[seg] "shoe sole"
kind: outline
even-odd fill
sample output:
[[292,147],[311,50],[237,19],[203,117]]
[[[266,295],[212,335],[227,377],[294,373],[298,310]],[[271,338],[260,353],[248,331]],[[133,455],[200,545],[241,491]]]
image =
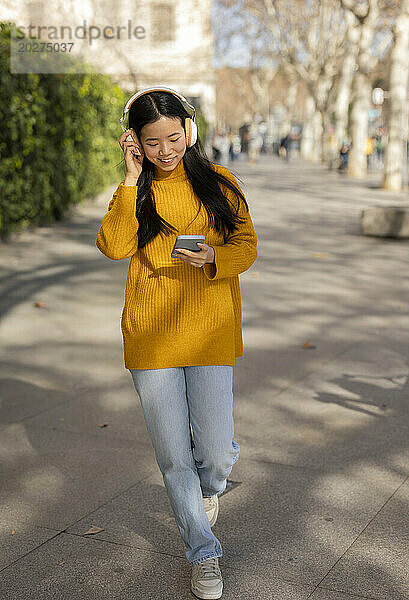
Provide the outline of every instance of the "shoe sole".
[[221,589],[217,591],[212,593],[208,592],[202,592],[199,590],[195,588],[193,584],[191,584],[191,590],[194,595],[203,600],[216,600],[220,598],[221,598],[223,591],[223,584],[221,584]]

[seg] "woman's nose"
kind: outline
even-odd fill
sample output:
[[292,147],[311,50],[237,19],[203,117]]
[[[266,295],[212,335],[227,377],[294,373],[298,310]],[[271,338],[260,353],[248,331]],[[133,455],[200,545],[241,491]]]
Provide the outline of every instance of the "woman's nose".
[[170,152],[170,148],[169,144],[165,142],[165,143],[160,144],[159,149],[160,147],[159,154],[166,157],[169,153]]

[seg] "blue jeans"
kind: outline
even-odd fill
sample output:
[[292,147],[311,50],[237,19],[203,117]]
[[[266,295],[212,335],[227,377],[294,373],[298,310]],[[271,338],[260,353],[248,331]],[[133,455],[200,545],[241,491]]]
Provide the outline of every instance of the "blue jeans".
[[129,369],[141,403],[147,428],[179,531],[186,546],[186,558],[193,565],[209,558],[222,556],[222,545],[212,532],[203,504],[203,496],[220,495],[226,488],[227,478],[239,456],[240,447],[233,439],[234,430],[233,411],[233,367],[228,365],[192,366],[155,369]]

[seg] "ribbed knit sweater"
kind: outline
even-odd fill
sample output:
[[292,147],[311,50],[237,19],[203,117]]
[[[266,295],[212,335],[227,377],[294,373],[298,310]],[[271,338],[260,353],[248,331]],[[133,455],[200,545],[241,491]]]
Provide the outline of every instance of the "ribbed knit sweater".
[[[125,369],[150,369],[200,365],[234,365],[236,357],[243,356],[242,322],[239,274],[247,270],[257,258],[257,238],[250,215],[241,200],[238,214],[246,220],[224,242],[223,235],[212,228],[206,210],[200,204],[187,177],[182,159],[172,171],[156,169],[152,189],[157,213],[179,230],[168,235],[160,234],[138,249],[138,220],[135,213],[138,186],[125,186],[120,182],[109,203],[96,239],[96,247],[113,261],[131,257],[127,276],[124,305],[121,318]],[[199,268],[171,255],[176,237],[185,234],[205,234],[205,243],[214,248],[214,264],[208,263]],[[214,164],[213,168],[226,176],[238,186],[237,180],[226,167]],[[221,185],[224,195],[237,207],[238,200],[232,191]]]

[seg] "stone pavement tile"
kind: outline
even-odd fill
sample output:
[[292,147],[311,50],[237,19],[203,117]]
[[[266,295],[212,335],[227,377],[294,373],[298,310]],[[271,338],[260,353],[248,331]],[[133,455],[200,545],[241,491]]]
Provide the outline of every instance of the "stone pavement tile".
[[105,529],[94,537],[103,540],[149,550],[154,550],[183,558],[185,557],[185,546],[178,530],[159,468],[148,478],[128,489],[66,529],[71,534],[82,535],[92,524]]
[[[41,399],[41,389],[59,390],[56,394],[85,393],[89,390],[106,390],[116,381],[133,385],[129,372],[124,368],[120,322],[127,265],[127,261],[110,261],[99,252],[91,235],[87,243],[76,239],[72,241],[77,257],[64,260],[59,233],[51,228],[47,246],[43,247],[41,239],[35,239],[29,255],[25,257],[28,263],[23,276],[18,270],[12,273],[11,278],[17,291],[15,298],[5,283],[1,283],[0,306],[5,311],[0,324],[3,354],[7,358],[0,366],[0,378],[28,382],[33,386],[33,392]],[[34,415],[39,411],[30,411],[36,404],[30,404],[29,416]],[[36,307],[35,302],[43,302],[43,308]]]
[[108,437],[113,436],[126,437],[131,441],[135,439],[140,440],[146,430],[138,396],[135,390],[131,376],[127,371],[123,371],[119,362],[114,376],[110,381],[100,381],[98,375],[90,374],[86,381],[72,374],[68,377],[61,376],[56,368],[54,373],[46,375],[40,369],[20,368],[16,361],[12,364],[3,362],[0,366],[0,388],[1,392],[0,415],[0,423],[10,423],[24,420],[31,425],[77,431],[96,433],[99,423],[107,422],[109,426],[104,429],[104,435]]
[[[376,600],[371,596],[363,596],[335,591],[321,588],[317,588],[314,592],[309,598],[309,600]],[[395,600],[391,595],[387,600]]]
[[271,571],[269,566],[266,568],[262,565],[246,570],[236,570],[234,562],[229,562],[222,558],[219,563],[222,571],[223,581],[224,586],[222,600],[235,600],[239,599],[254,600],[307,600],[310,596],[313,586],[304,585],[296,582],[286,581],[277,577]]
[[0,452],[3,464],[3,482],[0,494],[0,518],[14,524],[15,529],[32,524],[59,529],[63,529],[125,489],[147,477],[156,465],[151,452],[147,452],[144,445],[136,443],[130,445],[128,440],[110,439],[108,443],[103,435],[94,435],[38,428],[22,423],[0,425]]
[[0,570],[1,570],[53,537],[59,533],[55,530],[36,526],[29,524],[17,524],[12,520],[8,521],[0,521]]
[[0,597],[9,600],[75,600],[155,600],[172,598],[191,599],[189,587],[189,567],[186,559],[176,558],[159,553],[154,553],[90,538],[85,538],[63,533],[24,557],[1,573],[0,586]]
[[[49,409],[37,415],[25,419],[25,423],[30,426],[53,428],[64,431],[82,432],[100,436],[107,440],[118,438],[123,441],[128,440],[130,444],[143,443],[150,448],[151,444],[139,399],[129,374],[129,381],[117,380],[112,384],[102,389],[97,385],[95,389],[91,389],[86,393],[81,393],[76,399],[71,393],[72,399],[64,404]],[[105,427],[101,428],[97,425],[106,423]]]
[[318,469],[342,468],[360,461],[376,463],[402,474],[406,473],[409,467],[409,454],[406,449],[409,436],[409,406],[407,402],[409,391],[409,369],[403,347],[390,342],[382,346],[369,341],[362,342],[303,379],[294,383],[281,393],[271,394],[269,390],[269,377],[248,393],[243,394],[241,388],[236,385],[234,402],[235,432],[238,442],[242,442],[246,457]]
[[313,371],[317,371],[325,366],[330,359],[335,360],[339,354],[351,347],[351,342],[328,341],[319,344],[319,351],[313,350],[306,350],[302,348],[303,341],[308,341],[308,337],[300,336],[296,345],[280,342],[276,344],[274,338],[274,328],[265,323],[264,328],[248,327],[244,324],[245,348],[245,357],[237,358],[235,364],[235,386],[244,397],[252,397],[258,390],[262,393],[267,390],[269,398],[287,388],[297,381],[306,377]]
[[260,564],[266,565],[276,577],[305,584],[317,585],[353,542],[403,480],[399,475],[385,470],[365,468],[364,464],[357,465],[355,469],[322,473],[265,462],[248,460],[241,457],[234,466],[230,479],[240,484],[220,499],[220,513],[213,530],[221,541],[226,560],[234,563],[237,569],[258,569]]
[[[402,480],[399,476],[386,472],[374,466],[359,464],[355,469],[345,473],[323,474],[260,461],[256,462],[241,458],[234,467],[230,479],[242,483],[221,496],[219,518],[213,530],[221,542],[225,556],[232,560],[237,568],[246,569],[247,563],[260,574],[260,565],[264,565],[268,573],[274,572],[277,577],[316,585],[353,541]],[[183,557],[185,549],[176,525],[159,469],[152,476],[116,497],[68,528],[66,532],[81,535],[93,524],[105,530],[97,534],[98,539],[161,552]]]
[[338,563],[334,567],[321,584],[324,588],[342,590],[349,593],[372,597],[377,600],[407,600],[409,596],[409,524],[408,520],[409,508],[409,480],[404,484],[389,501]]
[[[191,568],[186,559],[176,558],[160,552],[151,552],[108,542],[62,533],[1,572],[0,597],[9,600],[48,600],[52,597],[58,600],[70,600],[74,599],[91,600],[167,600],[171,599],[190,600],[196,597],[190,592],[190,578]],[[234,565],[222,558],[220,562],[224,583],[223,599],[230,600],[245,598],[252,600],[305,600],[311,591],[312,587],[280,580],[263,568],[246,572],[236,570]]]
[[10,371],[4,364],[0,371],[0,388],[1,392],[0,415],[0,423],[12,423],[38,414],[63,404],[70,400],[70,394],[66,391],[38,384],[35,380],[31,380],[27,374],[23,379],[18,376],[13,377]]

